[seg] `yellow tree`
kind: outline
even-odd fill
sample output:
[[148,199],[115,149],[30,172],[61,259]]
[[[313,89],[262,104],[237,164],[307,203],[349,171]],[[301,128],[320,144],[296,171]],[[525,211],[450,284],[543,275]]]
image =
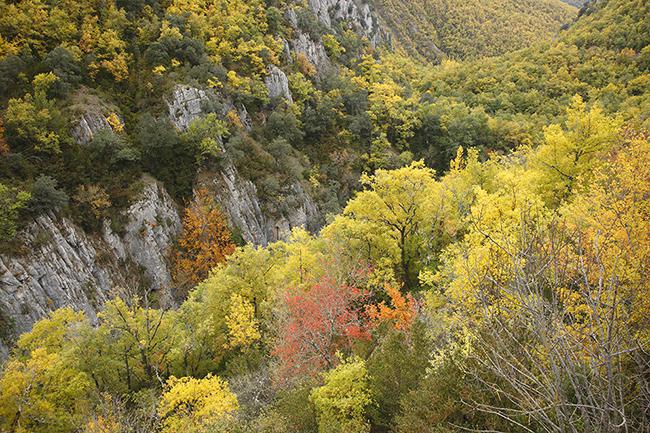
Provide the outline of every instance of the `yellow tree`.
[[543,196],[547,204],[556,205],[569,196],[579,181],[588,181],[589,175],[603,160],[608,151],[617,143],[622,125],[622,119],[607,117],[598,106],[588,110],[585,103],[580,96],[575,96],[566,111],[567,119],[565,127],[555,124],[548,127],[544,131],[545,143],[533,152],[530,157],[531,166],[534,170],[534,182],[539,185],[539,191]]
[[230,349],[237,348],[241,348],[245,349],[253,343],[261,338],[257,321],[255,317],[255,309],[253,305],[242,297],[239,293],[234,293],[231,297],[229,314],[226,316],[225,320],[228,330],[228,342],[225,346]]
[[238,403],[237,398],[230,390],[227,382],[218,377],[209,374],[203,379],[197,379],[188,377],[178,378],[172,376],[168,380],[157,410],[163,424],[162,433],[175,433],[179,432],[194,433],[206,433],[214,431],[221,431],[218,426],[228,421],[228,416],[238,409]]
[[82,371],[79,360],[72,349],[71,341],[82,331],[91,327],[83,313],[74,311],[70,308],[64,308],[55,311],[47,318],[36,323],[31,332],[22,335],[18,341],[16,350],[5,366],[0,376],[0,431],[45,433],[74,432],[82,425],[84,418],[89,412],[95,387],[89,374]]
[[[568,271],[569,279],[582,282],[572,290],[563,290],[564,299],[570,307],[583,312],[583,319],[574,330],[583,329],[587,340],[595,328],[602,328],[604,319],[602,308],[619,303],[626,307],[615,312],[618,320],[625,321],[627,329],[637,334],[645,342],[650,338],[650,294],[647,275],[650,262],[650,167],[647,162],[650,157],[650,142],[646,136],[631,132],[622,145],[611,152],[610,156],[602,166],[589,175],[590,181],[572,202],[563,207],[561,211],[570,233],[574,233],[574,248],[563,259],[570,265]],[[598,299],[600,304],[594,304],[593,299]]]
[[346,236],[348,244],[355,241],[354,237],[359,238],[358,248],[378,249],[384,258],[389,257],[403,282],[406,289],[412,289],[416,283],[419,263],[418,259],[428,247],[436,248],[434,244],[442,238],[432,234],[441,228],[438,218],[442,215],[439,208],[445,204],[440,199],[440,189],[434,178],[434,171],[424,166],[423,162],[416,162],[407,167],[391,171],[379,170],[372,176],[363,175],[362,181],[367,188],[350,201],[344,211],[344,216],[324,231],[324,237],[336,237],[338,231],[342,230],[351,235],[357,233],[352,239]]

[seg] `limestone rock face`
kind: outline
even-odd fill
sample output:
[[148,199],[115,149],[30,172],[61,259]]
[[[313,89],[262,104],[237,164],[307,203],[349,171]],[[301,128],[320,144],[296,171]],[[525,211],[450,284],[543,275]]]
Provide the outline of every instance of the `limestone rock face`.
[[347,22],[351,28],[361,35],[367,37],[373,46],[385,41],[387,39],[382,30],[379,26],[376,18],[373,14],[367,1],[363,0],[308,0],[309,6],[318,19],[328,27],[333,28],[337,22],[343,20]]
[[23,234],[30,251],[22,256],[0,256],[0,308],[9,325],[4,329],[0,346],[0,355],[7,356],[10,341],[21,333],[28,331],[33,323],[59,307],[68,306],[85,311],[90,318],[95,318],[97,309],[108,298],[111,288],[126,283],[119,270],[120,264],[116,257],[105,253],[104,245],[99,241],[86,236],[83,231],[66,219],[56,217],[52,214],[41,215]]
[[[199,175],[198,186],[207,188],[214,193],[215,198],[233,226],[239,231],[245,241],[258,245],[266,245],[271,242],[286,238],[292,228],[302,226],[313,229],[318,228],[321,217],[316,205],[300,184],[287,185],[283,199],[270,202],[262,200],[254,183],[242,176],[227,156],[219,164],[219,170],[203,170]],[[206,114],[202,108],[208,104],[211,96],[209,92],[184,86],[178,86],[167,101],[171,119],[179,129]],[[269,92],[277,91],[276,96],[291,97],[284,73],[273,65],[269,69],[269,77],[275,77],[268,80]],[[233,105],[226,100],[224,106]],[[273,211],[268,211],[269,207],[273,207]]]
[[[71,130],[71,134],[74,140],[79,144],[89,144],[97,133],[102,130],[111,130],[113,129],[103,114],[98,112],[90,111],[82,114],[73,126]],[[123,124],[122,119],[118,117],[118,120]]]
[[220,115],[225,116],[229,111],[234,110],[239,118],[243,126],[249,131],[252,126],[252,122],[244,105],[236,105],[228,98],[221,97],[209,89],[201,89],[186,85],[180,84],[176,84],[170,97],[166,99],[170,119],[177,129],[184,132],[188,128],[192,121],[208,113],[205,107],[209,105]]
[[217,174],[202,173],[200,183],[215,192],[215,198],[228,217],[232,225],[238,228],[244,240],[251,243],[264,246],[271,242],[288,238],[292,229],[298,227],[302,227],[312,230],[319,229],[321,222],[321,215],[315,202],[298,183],[289,185],[282,201],[276,201],[272,203],[275,209],[272,213],[265,210],[259,197],[256,186],[249,180],[242,177],[233,165],[228,164]]
[[80,144],[87,144],[92,141],[95,134],[102,129],[111,129],[111,128],[105,117],[98,113],[89,112],[82,115],[72,129],[71,133],[76,142]]
[[285,98],[289,103],[293,103],[292,95],[289,89],[289,85],[288,80],[284,72],[274,65],[270,65],[268,68],[268,74],[265,78],[264,81],[269,93],[269,98],[272,100],[279,98]]
[[49,213],[40,216],[20,234],[26,245],[26,252],[18,255],[0,255],[0,323],[3,329],[0,335],[0,359],[6,357],[13,340],[20,334],[31,329],[32,324],[57,308],[68,306],[84,311],[93,321],[102,304],[111,297],[113,289],[136,283],[148,283],[151,290],[161,290],[162,299],[171,282],[171,273],[167,258],[170,249],[181,228],[180,217],[172,200],[163,188],[153,179],[145,177],[143,190],[138,198],[125,212],[124,218],[127,222],[121,235],[112,232],[109,222],[105,221],[102,236],[88,235],[71,221]]
[[170,120],[179,130],[184,131],[188,128],[191,122],[204,113],[203,105],[208,99],[208,95],[205,90],[183,85],[176,85],[173,90],[171,97],[167,101]]
[[315,66],[319,72],[326,70],[331,67],[331,63],[329,57],[328,57],[324,47],[320,41],[316,42],[307,34],[300,31],[296,31],[296,37],[292,40],[290,45],[295,53],[304,55],[306,59]]
[[112,130],[113,128],[107,120],[109,116],[115,116],[116,121],[123,127],[124,123],[117,106],[101,98],[90,90],[83,87],[72,96],[72,104],[71,108],[74,113],[75,120],[71,129],[71,134],[74,140],[79,144],[86,144],[90,143],[96,134],[102,130]]
[[168,262],[169,250],[175,240],[180,233],[182,226],[181,220],[175,204],[165,189],[152,178],[144,177],[144,186],[139,199],[127,209],[128,220],[123,237],[118,236],[112,232],[109,225],[105,223],[103,229],[103,238],[111,248],[115,256],[124,261],[128,259],[142,268],[152,290],[162,290],[171,286],[171,275]]

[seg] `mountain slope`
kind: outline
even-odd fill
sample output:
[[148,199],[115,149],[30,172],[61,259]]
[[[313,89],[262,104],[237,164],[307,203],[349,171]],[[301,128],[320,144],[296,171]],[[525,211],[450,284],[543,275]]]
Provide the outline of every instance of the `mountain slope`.
[[411,53],[415,53],[427,59],[432,60],[440,56],[440,52],[433,48],[433,43],[444,53],[452,58],[459,59],[492,56],[525,47],[535,42],[552,38],[562,26],[572,20],[578,12],[575,8],[557,0],[468,0],[464,1],[444,0],[375,0],[375,4],[386,24],[394,34],[396,43]]
[[[10,356],[0,371],[0,431],[9,433],[176,432],[333,433],[464,431],[648,431],[650,304],[647,264],[650,260],[650,140],[650,12],[647,0],[605,0],[591,3],[559,38],[495,57],[427,64],[382,49],[383,33],[358,0],[313,0],[305,7],[279,0],[174,0],[120,1],[0,0],[0,321],[0,357]],[[165,302],[165,294],[181,284],[186,291]],[[229,239],[224,220],[237,233]],[[319,232],[323,212],[331,215]]]

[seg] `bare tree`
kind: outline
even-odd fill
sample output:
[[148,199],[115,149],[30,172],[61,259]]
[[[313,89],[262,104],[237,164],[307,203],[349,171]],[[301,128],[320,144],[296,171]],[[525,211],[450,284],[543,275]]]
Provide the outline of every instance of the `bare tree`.
[[614,268],[607,265],[598,244],[585,248],[585,240],[579,232],[570,232],[556,221],[544,227],[531,223],[522,224],[518,243],[499,242],[485,235],[506,256],[510,277],[507,283],[497,277],[485,276],[480,295],[484,315],[481,330],[478,334],[468,372],[493,394],[489,404],[475,401],[467,403],[482,411],[504,419],[517,431],[570,433],[587,432],[650,432],[650,355],[630,323],[630,318],[635,307],[631,293],[642,287],[629,287],[629,281]]

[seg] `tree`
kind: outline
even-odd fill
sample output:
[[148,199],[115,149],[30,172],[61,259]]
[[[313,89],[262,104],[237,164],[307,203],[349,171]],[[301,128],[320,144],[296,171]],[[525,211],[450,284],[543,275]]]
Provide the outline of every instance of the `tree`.
[[395,417],[400,413],[400,401],[405,395],[419,386],[431,365],[431,358],[434,346],[427,327],[422,321],[416,321],[406,330],[388,329],[380,338],[366,362],[369,378],[369,387],[376,403],[367,410],[373,425],[387,429],[393,426]]
[[81,427],[84,416],[90,409],[90,399],[94,387],[89,376],[73,367],[67,358],[56,352],[49,353],[45,348],[35,348],[25,360],[12,359],[7,363],[0,377],[0,427],[2,431],[48,433],[72,433]]
[[28,93],[22,98],[9,100],[5,117],[8,138],[10,143],[17,150],[27,149],[39,153],[54,155],[61,154],[61,146],[69,141],[67,126],[62,114],[53,101],[47,98],[47,93],[49,89],[58,79],[52,72],[36,75],[32,83],[34,88],[33,93]]
[[567,115],[566,127],[555,124],[549,126],[544,130],[545,143],[534,152],[531,159],[532,164],[537,170],[536,182],[547,203],[556,205],[568,197],[579,182],[589,182],[589,176],[602,160],[602,156],[617,143],[622,126],[622,119],[607,117],[598,106],[588,110],[585,103],[580,96],[575,96],[566,111]]
[[230,311],[225,320],[228,330],[228,339],[227,348],[246,348],[262,337],[259,331],[259,326],[255,318],[255,310],[253,305],[244,299],[241,295],[235,293],[231,296]]
[[87,362],[95,380],[101,389],[116,392],[132,392],[158,384],[161,378],[169,376],[173,359],[173,350],[177,342],[175,327],[174,313],[150,308],[146,302],[147,298],[143,301],[136,297],[126,297],[126,301],[119,297],[105,303],[104,310],[99,314],[100,325],[96,332],[91,334],[87,349],[78,356]]
[[[346,221],[358,234],[353,236],[368,239],[359,246],[366,249],[368,244],[378,249],[383,257],[391,257],[406,290],[414,289],[417,283],[418,267],[422,265],[419,260],[429,248],[435,249],[440,248],[436,243],[442,240],[441,221],[444,217],[444,203],[441,199],[439,188],[434,179],[434,172],[421,162],[414,162],[410,166],[395,170],[379,170],[372,176],[363,175],[362,181],[367,188],[350,201],[344,211],[344,219],[337,223],[343,225]],[[325,236],[334,235],[329,232],[337,230],[336,223],[325,232]]]
[[186,132],[184,133],[183,138],[190,146],[197,149],[202,158],[210,157],[217,158],[223,156],[225,150],[222,143],[223,138],[227,136],[229,132],[225,122],[217,118],[216,113],[211,113],[204,117],[194,120],[189,126]]
[[177,254],[174,275],[176,281],[182,288],[186,289],[205,279],[212,268],[225,261],[227,256],[234,252],[235,246],[223,216],[207,189],[201,188],[196,193],[195,201],[185,210],[183,221],[183,232],[178,242],[180,250]]
[[227,382],[216,376],[209,374],[204,379],[197,379],[188,377],[178,378],[173,376],[168,379],[158,407],[158,413],[162,420],[163,426],[162,433],[168,433],[184,432],[191,433],[207,433],[212,431],[232,413],[238,409],[238,403],[237,398],[230,390]]
[[325,385],[312,390],[310,397],[316,408],[318,420],[318,433],[365,433],[370,432],[370,425],[366,413],[367,409],[373,402],[368,383],[368,375],[365,363],[361,358],[354,357],[340,363],[335,369],[323,374]]
[[68,195],[62,190],[57,188],[57,181],[52,177],[45,175],[40,175],[35,181],[32,187],[31,194],[31,199],[29,204],[29,208],[31,212],[37,215],[50,210],[56,210],[68,205]]
[[102,220],[106,215],[107,210],[111,205],[110,197],[103,187],[93,184],[88,185],[80,185],[77,189],[73,198],[77,204],[79,211],[79,215],[84,226],[90,229],[97,228]]
[[279,373],[282,378],[289,379],[313,375],[324,369],[332,368],[337,364],[336,351],[343,349],[349,349],[355,340],[367,336],[362,319],[362,314],[358,305],[368,296],[364,290],[349,286],[344,284],[340,285],[328,277],[323,277],[320,281],[305,289],[288,289],[284,295],[287,309],[287,316],[280,325],[278,341],[273,350],[273,354],[280,360]]
[[408,331],[412,325],[417,315],[417,305],[415,300],[411,294],[402,295],[399,288],[386,284],[385,289],[390,299],[392,307],[388,305],[383,301],[376,305],[369,305],[365,311],[371,319],[379,324],[386,322],[390,323],[395,329],[399,330]]
[[65,307],[56,310],[49,314],[47,318],[41,320],[34,324],[31,331],[22,335],[17,342],[17,354],[28,357],[32,351],[40,348],[46,350],[50,353],[58,353],[68,347],[68,343],[79,334],[82,330],[91,325],[83,312],[74,311],[71,307]]
[[5,133],[4,123],[2,117],[0,117],[0,156],[4,156],[10,152],[10,149],[6,140]]
[[6,186],[0,182],[0,240],[9,240],[14,237],[18,228],[20,212],[28,205],[31,195],[27,192],[18,190]]
[[95,387],[90,375],[83,371],[82,365],[74,349],[77,340],[81,334],[90,328],[90,324],[83,312],[77,312],[70,308],[63,308],[55,311],[35,324],[30,332],[21,335],[11,356],[0,375],[0,430],[10,432],[54,432],[61,433],[78,431],[91,408]]
[[135,139],[142,153],[143,168],[165,184],[166,188],[175,199],[186,199],[192,196],[197,169],[197,163],[201,156],[197,148],[191,146],[188,140],[182,140],[177,131],[169,120],[156,118],[147,113],[140,117],[135,130]]

